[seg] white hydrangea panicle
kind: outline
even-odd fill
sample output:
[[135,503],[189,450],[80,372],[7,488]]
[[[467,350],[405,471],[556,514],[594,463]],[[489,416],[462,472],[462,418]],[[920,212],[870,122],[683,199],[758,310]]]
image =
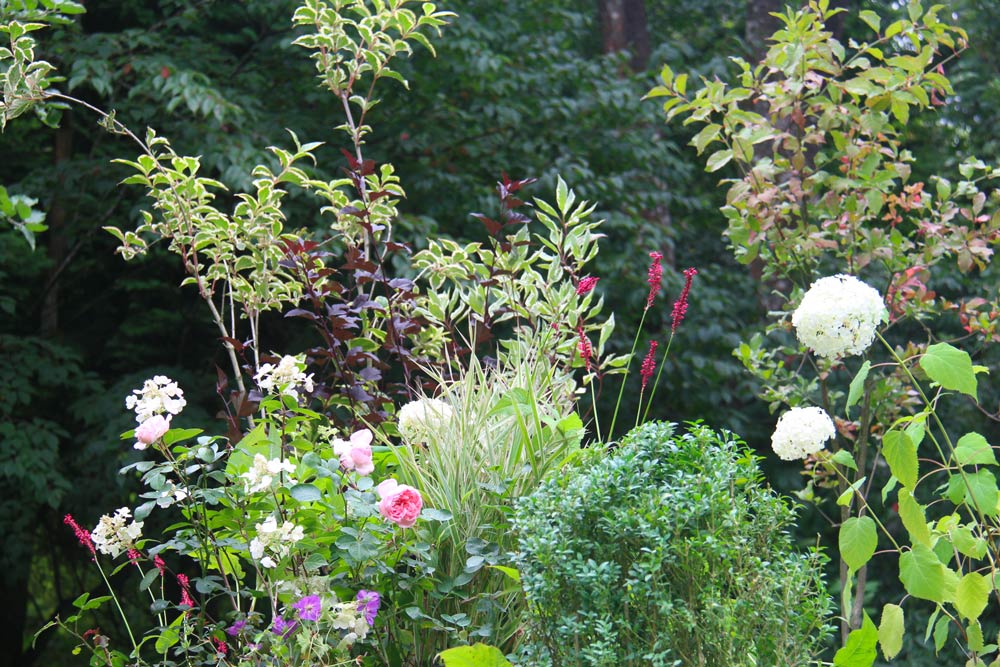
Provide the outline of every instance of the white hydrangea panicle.
[[454,410],[449,404],[442,400],[434,398],[424,398],[410,403],[403,406],[398,413],[398,428],[403,438],[409,442],[424,442],[428,433],[434,433],[454,417]]
[[887,320],[888,314],[883,298],[878,291],[853,276],[840,274],[817,280],[804,295],[800,304],[791,317],[800,342],[821,357],[832,359],[864,353],[872,343],[879,325]]
[[304,373],[305,362],[292,355],[284,355],[277,365],[269,363],[262,364],[254,378],[263,392],[278,395],[283,394],[288,395],[298,400],[300,387],[310,394],[314,389],[313,375]]
[[[250,494],[259,492],[269,489],[275,480],[279,479],[282,472],[293,473],[297,467],[289,461],[276,458],[269,460],[258,452],[254,457],[252,468],[240,476],[244,479],[244,486],[246,493]],[[290,484],[294,484],[294,479],[290,478],[286,481]]]
[[91,533],[91,538],[97,550],[112,557],[116,557],[121,553],[134,548],[136,540],[141,536],[142,522],[128,521],[131,517],[130,508],[124,507],[116,510],[114,515],[105,515],[101,517],[98,524]]
[[183,393],[176,382],[165,376],[158,375],[145,381],[142,388],[133,390],[132,394],[126,397],[125,404],[129,410],[134,410],[136,414],[136,420],[140,425],[152,417],[165,414],[176,415],[180,413],[186,405]]
[[772,437],[772,448],[781,459],[788,461],[802,459],[823,449],[826,442],[834,437],[836,432],[832,418],[820,407],[797,407],[791,409],[780,417]]
[[274,516],[269,516],[264,522],[255,524],[257,535],[251,541],[249,546],[251,557],[260,562],[263,567],[268,568],[276,567],[277,561],[289,554],[292,546],[304,538],[304,529],[289,521],[284,521],[280,526]]

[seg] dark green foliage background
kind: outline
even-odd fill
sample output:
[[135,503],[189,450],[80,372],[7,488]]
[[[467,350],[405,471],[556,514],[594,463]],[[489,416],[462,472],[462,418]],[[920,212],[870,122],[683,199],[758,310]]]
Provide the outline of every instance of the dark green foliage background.
[[[766,452],[773,419],[754,396],[754,385],[730,351],[764,323],[763,287],[730,258],[721,234],[719,174],[703,174],[686,127],[664,124],[657,103],[640,101],[664,61],[679,72],[726,77],[729,55],[747,55],[761,46],[744,40],[745,16],[756,0],[667,0],[646,2],[652,53],[647,71],[631,72],[627,54],[604,54],[596,4],[569,0],[466,0],[443,4],[460,14],[439,42],[437,59],[422,51],[401,67],[411,91],[390,83],[373,115],[368,157],[394,163],[408,194],[398,232],[416,245],[433,233],[478,241],[486,235],[470,211],[495,212],[493,186],[503,169],[514,178],[539,177],[528,194],[548,197],[560,173],[580,197],[597,202],[607,236],[592,272],[617,317],[617,351],[628,351],[645,300],[648,253],[658,249],[666,258],[665,290],[647,318],[646,333],[664,343],[684,267],[698,267],[688,318],[678,333],[651,416],[679,420],[700,418],[743,435],[756,450]],[[133,426],[122,404],[128,391],[156,372],[180,380],[190,404],[179,424],[224,429],[213,387],[222,352],[203,307],[191,289],[179,290],[180,267],[160,248],[136,263],[122,263],[102,225],[130,226],[143,205],[141,191],[116,187],[127,172],[109,160],[135,156],[135,147],[100,130],[86,111],[67,113],[58,133],[25,116],[0,133],[0,186],[38,199],[51,227],[34,253],[16,232],[0,230],[0,596],[6,602],[0,616],[1,665],[73,664],[60,638],[48,633],[34,651],[29,646],[32,632],[83,589],[95,585],[85,557],[60,521],[68,510],[89,526],[100,514],[133,502],[135,489],[115,471],[134,454],[117,436]],[[79,23],[41,36],[41,51],[67,78],[62,88],[117,115],[132,128],[154,127],[180,151],[201,155],[207,172],[235,190],[248,185],[250,169],[272,144],[288,145],[286,127],[305,141],[326,140],[317,171],[331,177],[343,167],[336,101],[317,88],[307,55],[291,47],[293,1],[93,0]],[[1000,152],[996,43],[1000,37],[1000,10],[987,0],[954,0],[955,21],[970,31],[973,47],[948,68],[958,93],[949,105],[911,122],[912,145],[922,177],[951,168],[970,152],[995,162]],[[266,321],[262,339],[267,350],[295,353],[313,342],[300,328],[276,320]],[[291,227],[322,231],[315,201],[293,194],[288,205]],[[948,281],[949,297],[997,289],[993,270],[968,282]],[[851,0],[846,30],[856,29],[855,13],[864,7],[892,15],[898,3]],[[801,487],[795,467],[776,467],[768,472],[778,489]],[[599,401],[606,425],[619,380],[607,379]],[[869,593],[878,600],[899,590],[899,582],[875,578]],[[818,517],[801,525],[803,544],[827,525]],[[935,659],[917,646],[906,664],[935,664]],[[637,391],[627,391],[622,415],[635,415]],[[986,351],[976,361],[996,367],[996,354]]]

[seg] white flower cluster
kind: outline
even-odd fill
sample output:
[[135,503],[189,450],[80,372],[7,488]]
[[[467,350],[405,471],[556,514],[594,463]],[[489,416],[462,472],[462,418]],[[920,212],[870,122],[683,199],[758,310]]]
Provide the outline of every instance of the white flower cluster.
[[146,380],[142,388],[133,390],[132,395],[127,396],[125,402],[126,407],[136,412],[136,421],[141,424],[155,415],[161,415],[165,413],[172,415],[178,415],[186,405],[186,401],[183,397],[183,392],[176,382],[165,376],[158,375]]
[[[262,454],[258,453],[254,455],[253,467],[240,476],[245,479],[245,490],[247,494],[255,493],[269,489],[273,482],[280,477],[282,472],[293,473],[297,467],[289,461],[278,458],[268,460]],[[289,477],[288,484],[294,484],[294,480]]]
[[790,410],[780,417],[772,437],[772,448],[781,459],[789,461],[804,458],[823,449],[827,440],[835,437],[835,426],[828,414],[820,407],[797,407]]
[[398,413],[398,428],[404,439],[410,442],[423,442],[426,438],[427,434],[435,432],[454,417],[454,409],[447,403],[439,399],[431,398],[425,398],[405,404]]
[[131,517],[131,512],[128,507],[117,509],[113,516],[105,515],[101,517],[98,524],[92,532],[91,537],[98,551],[116,557],[124,551],[134,548],[135,542],[141,535],[143,522],[127,522]]
[[333,608],[334,617],[331,623],[333,628],[347,631],[337,648],[349,648],[357,641],[365,638],[370,628],[364,616],[359,610],[359,603],[355,601],[336,603]]
[[792,315],[792,323],[796,329],[799,340],[819,356],[831,359],[863,353],[873,342],[878,325],[887,320],[888,312],[878,291],[853,276],[840,274],[817,280],[805,294],[799,306]]
[[303,539],[304,535],[303,528],[285,520],[279,527],[275,518],[271,515],[262,523],[256,524],[257,536],[250,541],[250,552],[253,559],[258,560],[264,568],[276,568],[277,562],[274,557],[280,559],[288,555],[292,545]]
[[305,363],[294,356],[284,355],[277,365],[268,363],[262,364],[254,378],[263,392],[288,395],[298,400],[298,388],[302,387],[306,392],[312,392],[314,387],[312,374],[304,374]]

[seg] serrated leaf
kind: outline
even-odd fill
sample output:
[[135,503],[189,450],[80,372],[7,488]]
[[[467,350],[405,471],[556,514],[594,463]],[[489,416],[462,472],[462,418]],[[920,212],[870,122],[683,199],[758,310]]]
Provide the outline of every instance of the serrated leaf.
[[974,473],[966,472],[961,477],[965,490],[965,501],[976,510],[987,516],[997,516],[998,489],[996,479],[990,470],[982,469]]
[[920,359],[919,364],[929,378],[945,389],[957,391],[970,396],[977,400],[977,380],[969,354],[946,343],[939,343],[928,347],[925,353]]
[[512,667],[510,663],[498,648],[480,643],[470,646],[461,646],[448,649],[438,654],[438,658],[443,662],[445,667]]
[[958,580],[957,575],[942,564],[935,553],[928,547],[922,544],[915,544],[911,550],[903,553],[899,559],[899,578],[907,592],[914,597],[940,603],[953,599]]
[[878,639],[884,656],[887,660],[891,660],[901,651],[905,624],[903,608],[894,604],[886,604],[883,609],[878,630]]
[[902,487],[898,493],[899,505],[899,515],[909,535],[912,544],[920,543],[928,547],[932,547],[931,534],[926,522],[925,509],[912,496],[908,489]]
[[960,465],[997,465],[997,459],[991,446],[983,436],[973,431],[962,436],[956,444],[954,452],[955,461]]
[[939,618],[935,625],[933,634],[936,653],[940,652],[947,640],[949,634],[951,623],[951,619],[946,616]]
[[866,360],[850,383],[849,391],[845,411],[845,415],[849,416],[850,408],[858,403],[864,392],[864,385],[871,368],[871,362]]
[[954,604],[957,611],[965,618],[971,620],[977,620],[987,606],[991,589],[988,579],[984,576],[976,572],[969,572],[963,576],[956,587]]
[[890,468],[891,473],[905,486],[911,488],[915,487],[919,476],[919,463],[917,455],[917,449],[908,435],[902,431],[889,431],[883,437],[883,455]]
[[849,451],[842,449],[836,452],[832,457],[832,460],[837,463],[853,470],[857,471],[857,465],[853,456]]
[[877,657],[878,632],[869,616],[865,612],[862,627],[851,631],[844,646],[835,654],[833,663],[835,667],[871,667]]
[[878,540],[876,525],[871,517],[866,516],[862,517],[852,517],[846,520],[842,525],[839,532],[839,550],[844,561],[852,570],[856,571],[870,560],[876,549]]
[[863,477],[850,485],[837,499],[837,505],[842,506],[849,506],[854,495],[858,488],[863,484],[867,477]]

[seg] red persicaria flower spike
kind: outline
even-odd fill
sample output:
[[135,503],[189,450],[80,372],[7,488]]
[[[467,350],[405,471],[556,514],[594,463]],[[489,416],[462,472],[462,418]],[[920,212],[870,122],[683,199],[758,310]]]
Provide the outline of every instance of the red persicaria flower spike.
[[95,548],[90,533],[83,529],[69,513],[64,518],[63,522],[72,529],[81,546],[86,548],[94,555],[96,555]]
[[154,565],[162,576],[165,574],[166,568],[165,562],[158,554],[153,557],[153,561]]
[[142,558],[142,554],[137,550],[133,548],[127,549],[127,555],[131,564],[136,564]]
[[683,320],[686,314],[688,306],[688,298],[694,276],[699,272],[694,268],[688,268],[683,273],[685,277],[685,284],[680,295],[673,305],[671,333],[675,332]]
[[228,653],[228,647],[225,641],[213,637],[212,640],[216,647],[216,650],[219,655],[226,656]]
[[640,375],[642,379],[642,389],[644,390],[654,373],[656,365],[656,360],[655,356],[658,345],[658,341],[651,340],[649,344],[649,349],[642,363],[640,371]]
[[649,267],[647,281],[650,287],[645,308],[648,310],[652,305],[656,295],[659,291],[662,283],[662,278],[663,268],[661,264],[662,253],[654,251],[649,253],[649,255],[652,261]]
[[593,290],[600,278],[592,276],[588,276],[581,279],[578,283],[576,293],[580,296],[586,295],[588,293]]
[[194,601],[190,594],[189,579],[185,574],[177,574],[176,576],[178,584],[181,586],[181,596],[180,605],[186,605],[192,608],[196,606]]
[[579,339],[578,346],[578,350],[582,359],[584,360],[587,370],[590,371],[590,364],[592,353],[592,347],[589,339],[584,332],[582,325],[578,325],[577,331]]

